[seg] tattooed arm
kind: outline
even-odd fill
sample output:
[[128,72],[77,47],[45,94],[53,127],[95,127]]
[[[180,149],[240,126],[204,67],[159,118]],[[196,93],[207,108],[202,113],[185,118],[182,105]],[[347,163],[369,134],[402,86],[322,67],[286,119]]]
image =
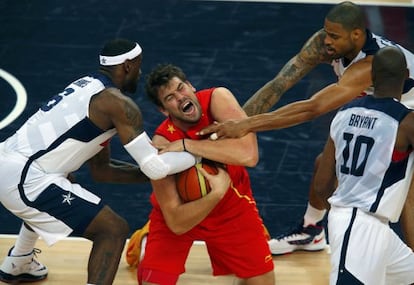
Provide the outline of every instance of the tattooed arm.
[[262,87],[244,104],[243,108],[249,117],[250,116],[269,111],[280,99],[282,95],[315,67],[319,64],[324,63],[329,63],[332,59],[327,55],[324,43],[325,33],[323,30],[319,30],[307,41],[298,54],[297,54],[286,63],[279,73]]

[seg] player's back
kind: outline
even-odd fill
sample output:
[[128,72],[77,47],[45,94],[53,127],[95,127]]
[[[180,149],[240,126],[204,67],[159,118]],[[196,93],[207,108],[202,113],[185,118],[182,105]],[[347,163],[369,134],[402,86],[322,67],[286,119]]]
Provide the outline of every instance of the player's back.
[[86,76],[75,81],[65,88],[64,91],[53,97],[25,122],[25,123],[15,134],[6,140],[5,145],[7,151],[17,153],[29,159],[45,172],[50,173],[67,173],[76,170],[87,160],[102,149],[102,144],[115,134],[115,130],[104,131],[95,126],[89,119],[89,104],[92,97],[100,92],[112,83],[107,78],[101,75],[97,75],[96,77]]
[[397,159],[393,157],[396,138],[399,124],[410,111],[398,102],[391,98],[378,99],[372,96],[366,96],[352,102],[339,111],[332,122],[330,135],[335,144],[336,169],[338,181],[338,187],[329,201],[332,205],[344,207],[356,207],[392,221],[398,220],[408,190],[409,182],[405,177],[412,166],[412,155]]

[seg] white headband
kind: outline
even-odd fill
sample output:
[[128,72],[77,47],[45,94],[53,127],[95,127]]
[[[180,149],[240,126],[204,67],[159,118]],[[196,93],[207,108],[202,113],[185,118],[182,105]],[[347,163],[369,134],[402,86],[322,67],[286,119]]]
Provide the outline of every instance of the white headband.
[[107,66],[109,66],[121,64],[125,62],[126,60],[130,60],[138,56],[142,53],[142,49],[138,43],[136,43],[136,46],[130,51],[120,55],[114,56],[104,56],[100,55],[99,57],[100,61],[100,65]]

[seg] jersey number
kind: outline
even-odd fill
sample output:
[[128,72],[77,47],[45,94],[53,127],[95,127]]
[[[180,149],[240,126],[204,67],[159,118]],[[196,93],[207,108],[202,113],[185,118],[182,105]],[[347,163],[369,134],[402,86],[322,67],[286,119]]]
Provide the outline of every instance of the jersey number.
[[352,152],[352,157],[350,163],[351,141],[352,143],[355,135],[348,133],[344,133],[343,137],[346,143],[346,145],[342,152],[343,158],[343,163],[340,168],[341,173],[346,174],[350,174],[356,176],[362,176],[364,172],[366,164],[369,154],[372,149],[375,142],[373,138],[361,135],[357,136],[355,139],[354,148]]
[[50,110],[63,99],[63,96],[67,96],[71,94],[75,91],[73,88],[67,88],[62,92],[52,97],[47,103],[40,107],[41,110],[45,112],[49,111]]

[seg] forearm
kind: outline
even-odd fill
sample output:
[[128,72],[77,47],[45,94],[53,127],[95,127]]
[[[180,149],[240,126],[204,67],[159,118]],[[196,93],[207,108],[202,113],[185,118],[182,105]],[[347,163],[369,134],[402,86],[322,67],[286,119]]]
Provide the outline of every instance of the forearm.
[[171,231],[178,235],[183,234],[187,232],[200,223],[205,219],[220,201],[222,197],[218,197],[213,191],[208,194],[200,199],[190,202],[186,203],[182,203],[174,209],[169,211],[163,210],[164,215],[167,224]]
[[316,118],[319,114],[313,110],[309,108],[309,109],[301,105],[295,103],[287,106],[290,108],[282,108],[272,112],[268,113],[261,114],[248,118],[243,121],[241,128],[245,129],[248,132],[255,132],[272,130],[285,128],[297,125],[311,120]]
[[254,167],[258,161],[258,152],[257,139],[255,134],[248,134],[242,138],[236,139],[227,139],[214,141],[208,140],[192,140],[186,139],[185,142],[186,150],[197,156],[198,156],[226,164],[239,165],[250,167]]
[[124,146],[127,151],[138,164],[140,167],[142,172],[150,178],[156,180],[166,177],[166,176],[180,172],[192,166],[197,162],[197,158],[193,155],[187,152],[175,152],[159,154],[157,149],[153,146],[151,141],[145,132],[144,132]]
[[126,162],[119,160],[111,159],[109,163],[105,164],[90,164],[90,168],[93,179],[97,182],[104,183],[116,183],[123,184],[140,183],[149,182],[149,178],[145,174],[141,172],[140,168],[136,165]]
[[315,67],[316,63],[310,64],[302,61],[299,56],[295,56],[288,62],[276,76],[275,78],[268,82],[261,88],[244,104],[243,108],[249,117],[250,116],[267,112],[279,101],[283,94],[293,86]]

